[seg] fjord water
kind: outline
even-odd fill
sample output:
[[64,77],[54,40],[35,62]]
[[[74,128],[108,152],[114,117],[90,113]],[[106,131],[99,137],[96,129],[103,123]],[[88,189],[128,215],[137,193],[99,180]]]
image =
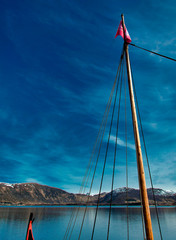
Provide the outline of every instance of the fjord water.
[[[26,232],[30,212],[33,212],[35,218],[33,226],[34,240],[62,240],[71,215],[72,211],[77,209],[77,207],[0,207],[0,240],[25,240]],[[123,240],[127,239],[126,228],[127,230],[127,222],[126,207],[113,207],[112,210],[111,220],[110,237],[111,240],[119,239]],[[176,233],[176,207],[161,207],[158,209],[159,213],[161,226],[162,229],[163,239],[171,240],[175,239]],[[129,207],[129,223],[130,239],[143,239],[141,215],[141,209],[137,207]],[[107,227],[109,211],[108,207],[100,207],[98,213],[97,221],[94,238],[95,240],[106,239]],[[95,212],[95,207],[89,207],[87,211],[86,217],[81,239],[87,240],[91,239],[91,235]],[[78,235],[80,228],[83,214],[85,208],[81,206],[78,217],[77,222],[71,239],[78,239]],[[155,211],[153,207],[151,209],[152,222],[155,240],[160,239]]]

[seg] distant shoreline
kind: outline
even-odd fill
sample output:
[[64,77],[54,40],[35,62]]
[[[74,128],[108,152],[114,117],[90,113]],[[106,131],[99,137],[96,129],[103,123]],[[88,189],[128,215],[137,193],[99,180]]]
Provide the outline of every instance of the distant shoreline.
[[[51,205],[45,205],[41,204],[43,205],[0,205],[0,208],[12,207],[17,208],[33,208],[38,207],[36,208],[49,207],[56,207],[60,208],[65,207],[63,208],[79,207],[83,208],[87,206],[85,205],[53,205],[55,204]],[[176,205],[158,205],[157,208],[176,208]],[[125,208],[128,206],[126,205],[113,205],[112,208]],[[138,205],[128,205],[129,208],[139,208],[142,206]],[[109,205],[99,205],[99,208],[109,208]],[[96,205],[89,205],[86,207],[91,208],[96,208]],[[154,205],[150,205],[150,208],[155,208],[155,206]]]

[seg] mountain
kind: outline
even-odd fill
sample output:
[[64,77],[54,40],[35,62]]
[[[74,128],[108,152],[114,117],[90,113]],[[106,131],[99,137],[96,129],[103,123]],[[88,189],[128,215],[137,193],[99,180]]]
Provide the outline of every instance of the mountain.
[[[87,200],[87,194],[77,194],[69,193],[61,189],[35,183],[24,183],[16,184],[0,183],[0,205],[78,205],[80,204],[85,205]],[[154,189],[155,195],[156,200],[158,205],[168,205],[166,206],[176,205],[176,193],[170,191],[166,191],[158,188]],[[126,204],[126,188],[118,188],[113,191],[112,196],[112,205],[122,205]],[[128,205],[136,205],[140,204],[140,193],[138,189],[128,188]],[[100,205],[109,205],[111,198],[111,192],[107,193],[102,193],[100,197]],[[98,199],[98,195],[94,195],[89,197],[89,205],[95,205]],[[150,204],[154,204],[153,198],[152,189],[147,189],[148,193],[149,199]]]
[[[158,205],[167,206],[176,205],[176,193],[175,193],[172,191],[166,191],[162,189],[156,188],[154,190],[155,199],[156,199]],[[127,203],[126,198],[127,200],[127,196],[126,189],[124,186],[124,188],[120,188],[116,189],[113,191],[112,204],[117,205],[115,204],[119,204],[122,205]],[[128,204],[131,205],[138,205],[141,203],[140,200],[140,193],[139,189],[129,188],[128,191]],[[109,193],[107,193],[103,198],[102,197],[100,202],[106,204],[110,203],[111,197],[111,192]],[[149,202],[152,206],[154,203],[153,195],[152,190],[150,187],[149,189],[147,189],[149,201]]]
[[58,188],[50,187],[45,185],[41,185],[36,183],[26,183],[14,184],[0,183],[0,204],[3,205],[41,205],[45,204],[47,205],[54,204],[61,205],[74,204],[77,202],[77,198],[76,194],[69,193],[65,191]]

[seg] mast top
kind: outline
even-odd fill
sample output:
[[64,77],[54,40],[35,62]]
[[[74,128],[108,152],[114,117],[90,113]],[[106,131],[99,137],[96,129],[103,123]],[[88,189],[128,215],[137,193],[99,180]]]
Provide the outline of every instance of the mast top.
[[124,37],[124,43],[127,44],[125,30],[125,25],[124,18],[124,14],[121,14],[122,24]]

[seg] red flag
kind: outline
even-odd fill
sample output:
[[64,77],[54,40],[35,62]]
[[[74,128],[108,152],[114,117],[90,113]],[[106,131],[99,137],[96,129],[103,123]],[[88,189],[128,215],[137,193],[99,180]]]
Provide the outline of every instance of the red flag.
[[[123,27],[122,24],[122,20],[121,20],[116,34],[115,37],[115,39],[118,35],[122,36],[123,39],[124,37]],[[131,39],[127,29],[125,25],[125,41],[128,43],[132,42],[131,41]]]

